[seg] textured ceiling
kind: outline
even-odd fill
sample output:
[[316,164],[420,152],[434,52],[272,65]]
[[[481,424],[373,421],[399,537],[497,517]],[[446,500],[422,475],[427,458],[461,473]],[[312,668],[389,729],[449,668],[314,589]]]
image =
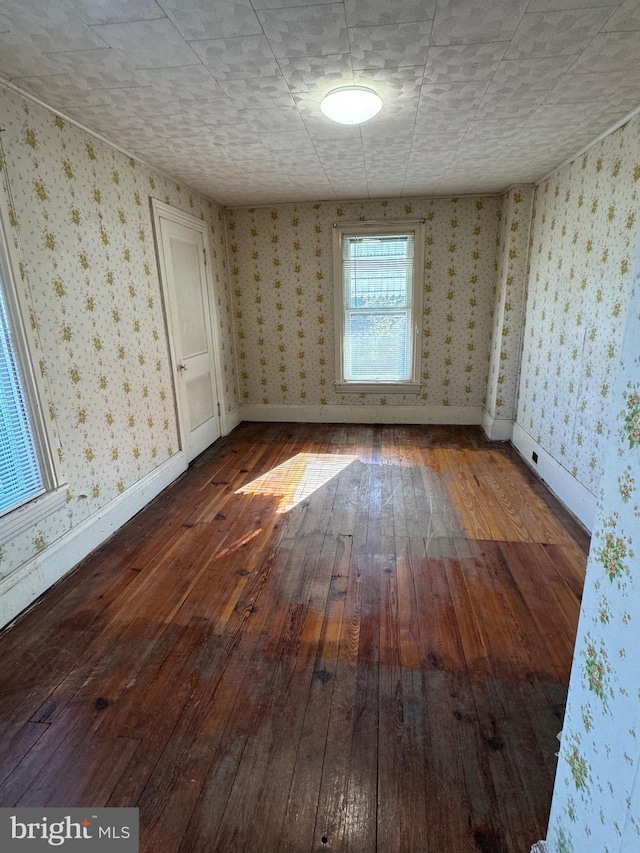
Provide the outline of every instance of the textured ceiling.
[[[502,190],[512,183],[537,180],[633,110],[640,101],[640,0],[341,0],[323,3],[307,0],[0,0],[0,73],[18,87],[225,206],[303,200],[392,197]],[[381,114],[365,125],[344,128],[323,117],[318,106],[327,90],[352,82],[373,87],[385,102]]]

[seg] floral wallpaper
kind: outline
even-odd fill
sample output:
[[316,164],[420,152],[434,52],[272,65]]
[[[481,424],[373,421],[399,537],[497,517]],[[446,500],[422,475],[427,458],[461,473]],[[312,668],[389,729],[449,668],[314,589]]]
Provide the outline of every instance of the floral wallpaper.
[[220,208],[138,163],[45,110],[0,87],[2,189],[10,205],[10,230],[20,258],[21,285],[29,308],[32,331],[40,353],[38,368],[43,378],[49,419],[56,439],[59,467],[68,485],[67,506],[37,526],[0,547],[0,577],[7,574],[122,493],[177,451],[178,441],[160,283],[157,270],[150,206],[151,195],[209,222],[225,379],[225,406],[230,410],[237,402],[231,307],[225,263],[224,219]]
[[492,341],[485,408],[493,418],[511,420],[515,418],[517,386],[518,381],[525,307],[530,228],[534,190],[532,184],[512,188],[503,196],[497,250],[496,288],[494,305]]
[[640,261],[639,257],[617,381],[613,381],[605,415],[609,430],[597,521],[592,540],[563,732],[547,842],[550,853],[629,853],[640,850],[640,660],[637,653],[640,646],[640,332]]
[[632,266],[640,222],[640,118],[636,118],[541,184],[536,191],[532,230],[529,287],[517,423],[593,494],[597,494],[602,468],[603,447],[608,428],[606,417],[619,361],[619,350],[632,279]]
[[[255,404],[345,404],[482,406],[486,388],[491,331],[497,226],[500,198],[464,198],[278,205],[270,208],[236,209],[228,212],[229,265],[234,301],[241,402]],[[425,218],[426,233],[422,354],[422,388],[419,395],[335,394],[332,228],[335,221],[420,219]]]

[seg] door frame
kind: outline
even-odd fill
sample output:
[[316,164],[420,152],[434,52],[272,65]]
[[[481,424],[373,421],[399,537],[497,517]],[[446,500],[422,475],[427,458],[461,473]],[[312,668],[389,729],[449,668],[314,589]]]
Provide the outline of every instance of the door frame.
[[155,198],[150,197],[155,239],[155,248],[161,286],[166,334],[169,347],[175,410],[181,451],[186,452],[187,443],[186,428],[180,409],[177,384],[178,362],[171,316],[169,288],[161,236],[160,219],[166,219],[201,233],[205,255],[205,279],[209,301],[209,319],[211,326],[213,370],[217,394],[214,402],[219,408],[218,416],[221,437],[228,433],[225,406],[224,381],[219,336],[219,326],[211,264],[211,255],[208,230],[206,222]]

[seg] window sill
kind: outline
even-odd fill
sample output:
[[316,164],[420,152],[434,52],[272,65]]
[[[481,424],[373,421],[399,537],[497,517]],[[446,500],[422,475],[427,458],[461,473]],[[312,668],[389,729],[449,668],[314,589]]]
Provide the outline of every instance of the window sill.
[[65,506],[67,489],[66,485],[42,495],[11,511],[7,515],[0,518],[0,541],[7,542]]
[[360,393],[377,394],[418,394],[421,390],[421,384],[410,382],[372,382],[368,383],[356,382],[335,382],[335,390],[337,393],[362,394]]

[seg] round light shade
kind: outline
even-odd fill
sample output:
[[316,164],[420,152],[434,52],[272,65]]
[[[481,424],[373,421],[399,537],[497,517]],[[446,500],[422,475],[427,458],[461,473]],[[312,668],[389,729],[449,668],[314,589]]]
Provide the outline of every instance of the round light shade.
[[320,106],[322,113],[335,122],[347,125],[356,125],[364,122],[374,117],[380,110],[382,106],[382,100],[374,91],[368,88],[359,86],[344,86],[327,93]]

